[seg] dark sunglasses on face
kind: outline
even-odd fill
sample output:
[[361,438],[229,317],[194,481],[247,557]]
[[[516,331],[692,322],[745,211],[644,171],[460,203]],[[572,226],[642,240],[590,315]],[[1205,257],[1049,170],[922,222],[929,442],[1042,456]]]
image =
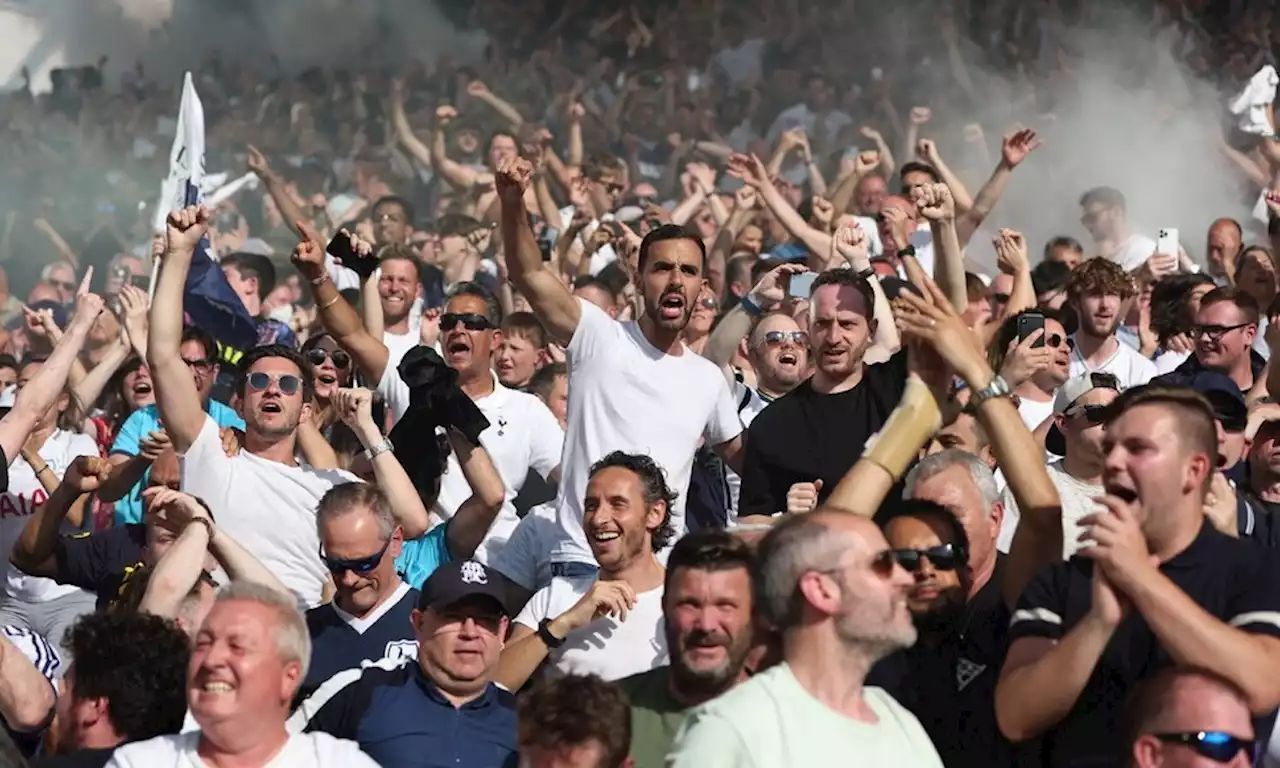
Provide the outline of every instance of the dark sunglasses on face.
[[1218,731],[1202,731],[1198,732],[1152,734],[1159,740],[1168,743],[1180,744],[1189,747],[1201,756],[1219,763],[1227,763],[1236,757],[1242,750],[1246,750],[1251,761],[1253,759],[1257,740],[1239,738],[1227,733]]
[[214,361],[198,359],[191,359],[183,358],[184,364],[191,368],[202,370],[208,370],[214,365]]
[[485,316],[472,313],[446,313],[441,316],[440,327],[443,331],[452,331],[460,322],[467,331],[478,331],[489,330],[494,327]]
[[275,376],[262,372],[254,372],[247,375],[246,382],[249,388],[258,391],[266,391],[274,380],[277,384],[281,393],[287,396],[292,396],[300,391],[302,382],[301,377],[290,374],[286,374]]
[[950,543],[921,550],[905,548],[893,550],[893,554],[898,563],[906,570],[914,572],[919,568],[923,558],[927,558],[935,569],[945,571],[954,571],[963,564],[963,552]]
[[717,310],[718,308],[718,304],[716,300],[712,298],[703,298],[698,300],[698,305],[704,309]]
[[763,338],[764,344],[770,346],[777,346],[789,341],[798,346],[805,346],[808,342],[808,335],[806,332],[799,330],[788,332],[775,330],[766,332]]
[[336,350],[329,352],[320,348],[313,348],[307,352],[307,358],[312,366],[319,366],[323,365],[326,359],[331,359],[335,367],[339,369],[346,369],[350,363],[350,357],[343,350]]
[[1102,424],[1105,420],[1109,407],[1105,405],[1095,404],[1089,405],[1082,405],[1066,410],[1065,415],[1072,418],[1082,417],[1087,420],[1089,424],[1093,425]]
[[335,575],[340,575],[348,571],[361,575],[366,575],[377,568],[390,545],[392,539],[388,539],[377,553],[364,558],[350,560],[331,557],[321,551],[321,556],[328,570]]
[[1192,339],[1199,339],[1202,335],[1207,337],[1212,341],[1217,342],[1227,333],[1243,328],[1252,323],[1241,323],[1229,326],[1215,325],[1193,325],[1191,329],[1191,335]]
[[1065,337],[1058,334],[1052,334],[1044,337],[1046,346],[1056,349],[1065,344],[1069,349],[1074,349],[1074,340],[1069,337]]

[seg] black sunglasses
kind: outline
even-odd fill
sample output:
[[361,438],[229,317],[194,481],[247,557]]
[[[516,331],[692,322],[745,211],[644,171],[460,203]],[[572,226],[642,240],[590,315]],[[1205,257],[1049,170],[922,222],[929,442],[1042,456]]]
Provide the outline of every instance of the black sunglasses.
[[1203,335],[1208,337],[1212,341],[1217,342],[1227,333],[1252,325],[1252,323],[1241,323],[1229,326],[1213,325],[1193,325],[1191,329],[1191,339],[1198,339]]
[[896,560],[905,570],[914,572],[919,569],[922,559],[927,558],[935,569],[945,571],[952,571],[964,565],[965,557],[963,549],[957,547],[951,544],[946,544],[921,550],[906,548],[896,549],[892,551]]
[[307,356],[308,362],[313,366],[317,367],[323,365],[326,359],[332,359],[334,366],[339,369],[346,369],[350,363],[351,359],[347,353],[341,350],[335,350],[331,353],[321,348],[316,347],[308,351]]
[[331,557],[321,552],[321,556],[327,568],[332,574],[337,575],[350,571],[360,575],[366,575],[377,568],[389,547],[392,539],[388,539],[377,553],[364,558],[350,560]]
[[1052,334],[1044,337],[1045,344],[1050,347],[1056,349],[1065,344],[1070,349],[1074,349],[1075,344],[1073,339],[1057,334]]
[[1081,405],[1069,409],[1063,414],[1069,417],[1083,417],[1092,425],[1102,424],[1106,419],[1110,406],[1098,404],[1092,404],[1090,405]]
[[249,388],[258,391],[263,391],[269,388],[273,380],[277,383],[281,393],[287,396],[291,396],[295,394],[301,389],[302,379],[298,376],[290,374],[284,374],[277,376],[273,376],[264,372],[252,372],[246,378],[246,382]]
[[1200,731],[1202,732],[1152,734],[1158,739],[1164,742],[1180,744],[1189,747],[1201,756],[1220,763],[1225,763],[1235,758],[1241,750],[1246,750],[1251,761],[1255,754],[1256,740],[1240,738],[1221,731]]
[[451,331],[460,323],[469,331],[481,331],[493,329],[493,325],[485,316],[472,313],[446,313],[441,316],[440,323],[440,328],[445,331]]

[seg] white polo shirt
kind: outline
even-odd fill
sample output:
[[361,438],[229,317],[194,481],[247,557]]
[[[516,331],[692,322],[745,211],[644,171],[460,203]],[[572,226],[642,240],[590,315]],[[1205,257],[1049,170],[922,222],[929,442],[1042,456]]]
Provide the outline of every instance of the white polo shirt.
[[[513,504],[531,468],[546,479],[560,463],[564,434],[557,420],[543,402],[533,395],[507,388],[492,374],[494,389],[491,394],[473,401],[491,424],[481,435],[481,443],[489,454],[505,486],[505,496],[502,509],[474,558],[488,564],[510,537],[520,521]],[[436,504],[433,508],[433,516],[441,521],[449,520],[473,492],[465,478],[455,455],[451,453]]]

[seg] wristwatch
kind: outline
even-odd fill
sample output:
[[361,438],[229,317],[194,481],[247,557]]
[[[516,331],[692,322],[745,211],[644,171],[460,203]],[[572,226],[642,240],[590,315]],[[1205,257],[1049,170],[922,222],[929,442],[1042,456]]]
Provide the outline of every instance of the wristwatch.
[[875,269],[869,265],[867,268],[860,270],[856,273],[857,277],[869,281],[876,277]]
[[897,254],[900,258],[909,256],[914,258],[916,255],[916,251],[913,245],[907,245],[907,246],[898,250]]
[[381,441],[362,452],[362,456],[367,460],[371,461],[380,454],[394,450],[394,446],[389,438],[385,438]]
[[752,317],[756,317],[762,314],[763,308],[752,299],[750,293],[742,295],[740,301],[740,305],[746,314]]
[[998,397],[1005,397],[1011,395],[1011,389],[1005,380],[1001,376],[996,375],[987,386],[979,390],[973,391],[970,398],[969,406],[975,409],[984,402],[990,399]]
[[549,626],[552,620],[549,618],[544,618],[537,626],[536,634],[549,649],[557,649],[565,643],[566,638],[558,638],[550,631]]

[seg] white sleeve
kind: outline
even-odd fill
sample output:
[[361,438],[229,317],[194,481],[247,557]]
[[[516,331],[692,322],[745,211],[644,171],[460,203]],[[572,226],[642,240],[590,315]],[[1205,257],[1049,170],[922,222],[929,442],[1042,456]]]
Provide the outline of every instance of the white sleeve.
[[530,629],[536,629],[538,625],[544,618],[548,618],[548,613],[550,606],[550,592],[553,585],[548,585],[534,594],[516,618],[515,622]]
[[379,764],[361,750],[358,743],[348,740],[335,738],[327,734],[315,733],[311,736],[324,738],[316,738],[314,743],[316,760],[315,765],[325,768],[332,766],[336,768],[379,768]]
[[490,566],[526,590],[534,590],[537,585],[537,577],[538,557],[547,557],[551,554],[538,552],[537,543],[537,517],[532,509],[517,525],[506,542],[492,559]]
[[218,509],[225,507],[224,502],[231,488],[233,476],[233,461],[223,451],[219,426],[206,414],[204,425],[196,438],[181,457],[181,490],[202,500],[216,513]]
[[580,307],[580,317],[566,350],[566,358],[570,367],[600,354],[606,349],[606,345],[616,340],[619,327],[619,323],[594,304],[576,297]]
[[536,398],[531,398],[532,402],[528,412],[529,426],[531,438],[529,466],[545,479],[560,464],[563,447],[564,433],[555,417],[542,401]]
[[718,388],[715,405],[709,416],[704,432],[708,444],[713,447],[732,440],[743,432],[743,424],[732,392],[726,379],[716,371],[715,376]]
[[68,453],[70,457],[91,456],[96,457],[100,455],[100,451],[95,439],[85,433],[76,433],[71,442]]
[[404,415],[410,404],[410,390],[401,377],[397,367],[388,363],[382,377],[375,390],[384,398],[393,426]]

